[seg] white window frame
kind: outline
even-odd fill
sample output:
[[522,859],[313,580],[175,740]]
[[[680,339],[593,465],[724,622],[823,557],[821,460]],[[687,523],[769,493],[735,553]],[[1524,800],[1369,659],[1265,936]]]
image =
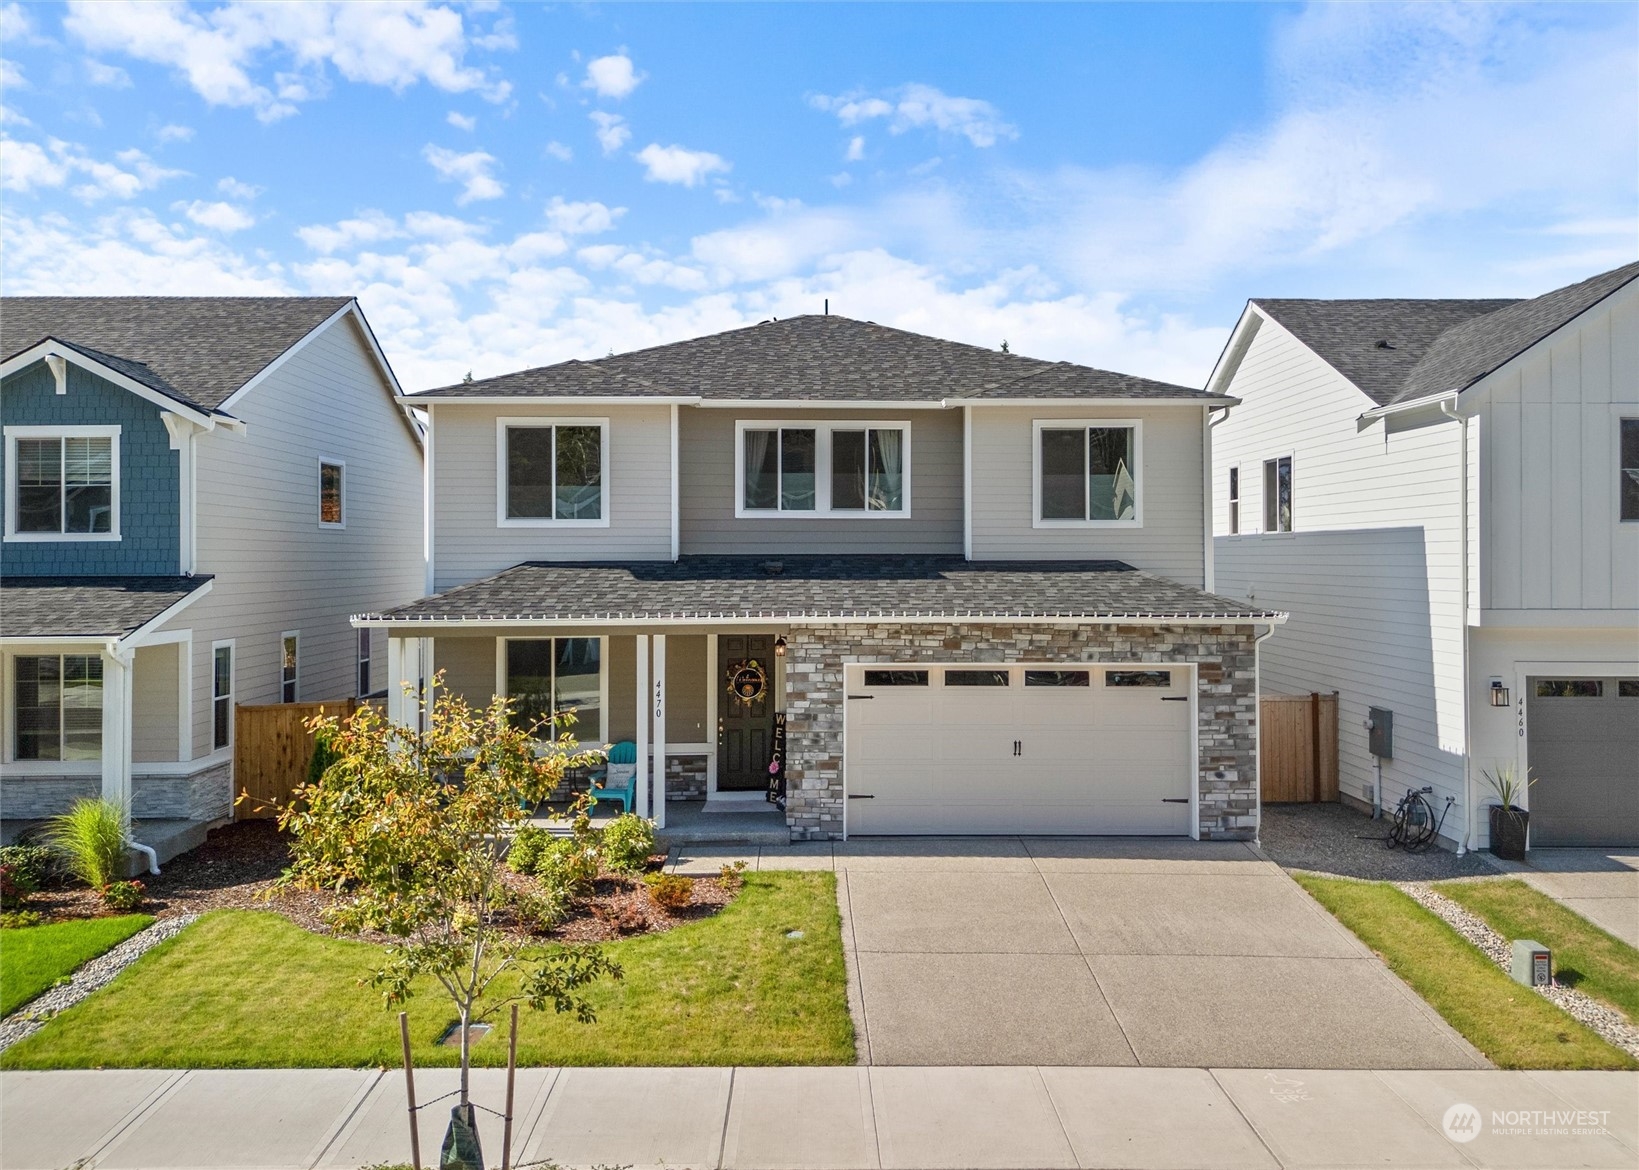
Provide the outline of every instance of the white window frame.
[[[321,456],[318,460],[318,525],[321,529],[332,530],[342,530],[346,528],[348,510],[347,505],[347,473],[345,460]],[[341,519],[336,522],[328,522],[323,519],[323,473],[326,466],[333,466],[340,470],[340,493]]]
[[[210,726],[212,751],[231,750],[235,745],[236,723],[234,709],[237,687],[237,669],[238,663],[235,639],[212,641],[209,675],[211,686]],[[226,699],[228,709],[227,730],[227,742],[220,745],[216,743],[215,732],[216,702]],[[224,649],[228,650],[228,689],[226,693],[219,695],[216,691],[216,660],[218,652]]]
[[578,743],[601,745],[607,743],[609,720],[609,638],[605,636],[571,635],[549,632],[540,634],[496,638],[496,661],[495,694],[504,697],[510,696],[507,674],[507,644],[513,641],[536,641],[566,638],[583,638],[599,641],[599,700],[600,722],[597,736],[588,738],[586,727],[577,720],[575,728]]
[[[101,658],[100,650],[89,646],[64,645],[56,647],[47,646],[19,648],[7,655],[5,665],[7,688],[4,706],[4,758],[7,764],[33,775],[53,775],[82,773],[100,766],[102,742],[99,737],[99,755],[97,759],[55,760],[22,759],[18,754],[18,733],[17,704],[19,692],[17,669],[22,658],[56,658],[60,660],[70,657]],[[63,744],[63,708],[59,704],[59,750]]]
[[[102,426],[15,425],[4,427],[6,467],[6,496],[4,541],[20,543],[74,542],[117,542],[121,540],[121,489],[120,456],[122,427],[118,425]],[[16,446],[18,439],[63,439],[68,438],[111,438],[111,474],[110,531],[105,533],[43,532],[19,532],[17,527],[19,499],[17,483],[18,464]]]
[[[498,527],[525,528],[606,528],[610,526],[611,478],[612,469],[610,421],[608,417],[571,416],[559,417],[498,417],[496,421],[496,485],[496,521]],[[559,427],[557,426],[597,427],[600,432],[601,462],[600,519],[559,519],[555,517],[509,517],[507,513],[508,479],[507,433],[509,429]],[[554,437],[554,484],[555,470],[556,441]]]
[[[300,630],[282,632],[279,640],[277,657],[279,693],[279,702],[284,703],[300,702]],[[284,674],[285,644],[290,641],[295,641],[294,662],[292,676],[287,683]],[[291,697],[285,698],[287,684],[289,687]]]
[[369,684],[373,682],[373,663],[372,630],[366,627],[356,631],[356,648],[355,679],[358,698],[364,698],[373,693]]
[[[1032,420],[1031,461],[1032,515],[1033,527],[1039,529],[1067,528],[1072,529],[1138,529],[1143,527],[1144,504],[1145,500],[1143,420],[1132,418],[1040,418]],[[1082,519],[1044,518],[1042,514],[1042,431],[1047,430],[1063,430],[1096,428],[1107,429],[1130,428],[1133,432],[1134,517],[1130,519]],[[1084,436],[1084,482],[1086,477]]]
[[1239,464],[1229,468],[1226,485],[1227,497],[1226,519],[1227,523],[1227,535],[1238,535],[1240,531],[1240,515],[1242,496]]
[[[768,520],[776,519],[881,520],[909,519],[912,515],[912,424],[908,419],[842,420],[768,419],[739,419],[735,425],[734,478],[734,514],[737,519]],[[837,431],[898,430],[902,437],[902,508],[896,511],[863,509],[832,509],[831,504],[832,432]],[[749,430],[781,431],[785,429],[815,431],[815,506],[814,510],[752,509],[745,508],[745,433]]]
[[[1265,534],[1286,535],[1296,530],[1296,461],[1294,452],[1283,452],[1264,459],[1259,463],[1260,481],[1260,527]],[[1291,527],[1284,529],[1278,528],[1278,466],[1281,459],[1287,460],[1291,466],[1290,476],[1291,490]],[[1268,524],[1271,502],[1269,495],[1268,467],[1271,463],[1277,466],[1277,497],[1274,504],[1277,527],[1271,529]]]

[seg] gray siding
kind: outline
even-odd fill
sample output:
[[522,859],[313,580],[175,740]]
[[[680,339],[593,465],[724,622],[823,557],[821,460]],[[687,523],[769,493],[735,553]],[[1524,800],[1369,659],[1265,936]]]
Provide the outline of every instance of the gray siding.
[[[440,402],[433,411],[433,555],[437,590],[488,576],[524,561],[602,559],[669,560],[671,556],[671,417],[668,405],[644,405],[572,408],[535,406],[526,402],[499,407]],[[498,475],[497,421],[500,417],[602,417],[611,421],[605,467],[609,485],[609,524],[605,527],[502,527],[497,518]]]
[[[786,411],[685,408],[680,411],[680,461],[681,551],[686,554],[869,553],[960,554],[963,547],[963,480],[962,419],[960,410],[848,411]],[[735,517],[736,423],[741,420],[775,421],[788,424],[804,421],[868,421],[910,422],[909,474],[911,505],[909,516],[850,519]]]
[[133,761],[139,764],[178,760],[180,708],[180,666],[187,643],[141,647],[135,652],[132,698],[132,741]]
[[[1195,587],[1205,584],[1202,415],[1200,407],[1099,408],[1071,402],[1059,407],[971,407],[972,475],[972,555],[974,559],[1117,559]],[[1035,419],[1137,418],[1143,421],[1140,488],[1143,524],[1142,528],[1034,528],[1033,448]]]

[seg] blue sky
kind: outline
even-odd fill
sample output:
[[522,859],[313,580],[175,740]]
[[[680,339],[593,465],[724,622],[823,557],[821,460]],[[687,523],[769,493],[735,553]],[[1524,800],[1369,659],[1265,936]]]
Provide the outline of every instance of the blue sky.
[[408,388],[614,352],[820,308],[987,345],[1193,383],[1203,380],[1247,296],[1533,295],[1639,255],[1639,5],[624,5],[100,3],[0,5],[0,207],[5,293],[356,294]]

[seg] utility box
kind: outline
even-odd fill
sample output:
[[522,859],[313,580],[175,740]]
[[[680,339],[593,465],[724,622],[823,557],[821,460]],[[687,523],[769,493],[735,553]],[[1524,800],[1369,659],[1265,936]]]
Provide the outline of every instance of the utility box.
[[1552,985],[1552,972],[1551,953],[1547,947],[1533,940],[1515,940],[1512,945],[1512,961],[1511,974],[1515,981],[1528,987],[1545,987]]
[[1370,754],[1382,759],[1392,759],[1393,719],[1393,711],[1385,708],[1373,707],[1369,709],[1368,745]]

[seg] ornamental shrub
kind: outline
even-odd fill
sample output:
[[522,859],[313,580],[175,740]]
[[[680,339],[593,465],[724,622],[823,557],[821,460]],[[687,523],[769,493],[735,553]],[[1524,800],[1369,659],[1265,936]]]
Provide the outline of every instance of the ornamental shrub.
[[694,884],[693,878],[682,875],[657,873],[648,875],[644,880],[651,897],[658,906],[669,913],[675,913],[687,908],[692,901]]
[[123,866],[126,849],[126,816],[120,804],[101,798],[83,798],[76,801],[69,812],[51,819],[47,832],[47,841],[58,853],[69,872],[94,889],[101,890],[115,880]]
[[541,852],[534,872],[549,894],[556,891],[566,898],[581,896],[591,891],[598,872],[598,855],[583,843],[570,838],[560,838],[549,841]]
[[20,929],[39,925],[44,922],[44,916],[40,911],[26,910],[0,911],[0,929]]
[[110,908],[118,911],[127,912],[137,909],[146,900],[146,890],[142,881],[130,880],[113,882],[103,889],[102,896],[105,904]]
[[28,893],[36,892],[43,887],[53,871],[55,859],[52,850],[43,846],[27,844],[17,844],[0,847],[0,866],[8,867],[12,871],[13,879],[20,885],[28,885]]
[[656,839],[652,821],[631,813],[622,813],[603,828],[601,850],[604,864],[611,870],[618,873],[635,874],[642,873],[655,849]]
[[534,873],[539,863],[542,852],[552,839],[552,834],[546,829],[534,826],[523,826],[517,830],[507,855],[507,865],[516,872],[527,875]]
[[12,865],[0,864],[0,910],[11,910],[21,906],[28,896],[34,892],[34,888],[27,884],[23,877]]

